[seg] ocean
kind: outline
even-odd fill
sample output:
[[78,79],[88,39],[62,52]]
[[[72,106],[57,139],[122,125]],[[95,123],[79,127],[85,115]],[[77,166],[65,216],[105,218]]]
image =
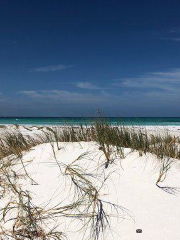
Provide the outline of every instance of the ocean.
[[[92,122],[95,122],[97,118],[93,117],[1,117],[0,120],[0,125],[10,124],[27,125],[81,125],[79,124],[86,125],[84,124],[90,125],[94,123]],[[123,125],[127,126],[131,125],[148,126],[180,126],[180,117],[141,117],[137,118],[133,117],[109,117],[104,119],[108,120],[107,121],[113,125]]]

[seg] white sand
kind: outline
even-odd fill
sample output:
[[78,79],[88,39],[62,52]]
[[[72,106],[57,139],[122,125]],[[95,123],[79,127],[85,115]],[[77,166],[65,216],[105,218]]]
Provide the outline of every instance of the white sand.
[[[130,149],[125,149],[125,153],[126,157],[124,159],[116,158],[113,164],[109,165],[108,169],[104,169],[104,165],[105,159],[103,153],[98,149],[98,145],[94,142],[88,143],[80,143],[59,143],[61,150],[56,150],[56,157],[62,168],[62,174],[58,167],[50,144],[44,144],[36,147],[31,151],[25,154],[23,158],[23,162],[31,161],[25,166],[28,172],[39,185],[31,185],[31,180],[22,181],[23,189],[28,189],[33,197],[33,201],[36,205],[41,206],[47,209],[54,206],[59,202],[61,206],[73,202],[74,190],[69,176],[65,176],[65,166],[63,167],[62,162],[66,165],[71,163],[82,154],[86,152],[88,153],[85,159],[78,161],[78,165],[83,167],[86,172],[94,175],[96,179],[92,180],[94,185],[99,189],[105,177],[109,177],[100,191],[100,199],[110,202],[128,210],[123,213],[120,208],[118,212],[107,205],[105,208],[110,217],[110,229],[105,229],[104,235],[101,235],[99,239],[116,240],[176,240],[180,239],[180,194],[172,195],[155,186],[158,177],[161,164],[155,157],[150,154],[139,157],[139,153],[135,152],[130,152]],[[63,217],[58,219],[59,229],[66,233],[68,239],[73,240],[78,240],[87,239],[89,235],[89,231],[85,232],[82,228],[84,222],[76,219]],[[176,187],[180,188],[180,163],[176,160],[169,171],[165,181],[160,185],[166,187]],[[142,233],[136,233],[136,229],[142,229]],[[48,223],[50,227],[56,223]]]
[[[0,128],[0,133],[3,133],[4,131],[11,130],[15,131],[17,130],[26,135],[29,135],[38,134],[42,132],[42,129],[45,130],[47,126],[48,127],[53,127],[66,128],[69,126],[58,126],[60,125],[54,126],[45,125],[39,126],[24,125],[20,125],[19,124],[18,129],[16,125],[2,125],[5,127]],[[180,126],[134,126],[134,129],[139,129],[146,130],[148,133],[153,134],[163,134],[168,132],[170,134],[174,136],[180,136]],[[129,126],[130,128],[133,126]]]

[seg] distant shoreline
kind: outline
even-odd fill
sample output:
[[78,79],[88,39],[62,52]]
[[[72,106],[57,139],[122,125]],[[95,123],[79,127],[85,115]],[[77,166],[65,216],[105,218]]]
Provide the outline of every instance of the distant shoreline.
[[[3,131],[11,130],[15,131],[17,130],[24,134],[32,134],[41,132],[41,130],[46,130],[46,128],[58,128],[63,130],[68,128],[71,129],[71,127],[79,129],[80,125],[73,124],[59,125],[46,125],[26,124],[0,124],[0,133],[5,132]],[[164,134],[167,132],[171,135],[173,136],[180,137],[180,124],[179,126],[175,125],[168,126],[162,125],[155,126],[153,125],[127,125],[123,127],[129,128],[133,128],[136,130],[141,129],[141,130],[146,132],[149,134]],[[81,126],[89,128],[93,126],[92,125],[88,125],[84,126],[83,125]],[[114,125],[115,128],[117,125]],[[119,127],[122,127],[120,124]],[[110,126],[114,127],[113,126],[113,125]]]
[[[15,125],[32,126],[36,125],[41,126],[67,126],[71,125],[75,126],[84,125],[91,125],[99,118],[97,117],[5,117],[0,117],[0,125]],[[102,118],[106,120],[112,125],[136,126],[140,127],[141,126],[165,126],[163,127],[170,126],[180,126],[180,117],[127,117],[104,117]]]

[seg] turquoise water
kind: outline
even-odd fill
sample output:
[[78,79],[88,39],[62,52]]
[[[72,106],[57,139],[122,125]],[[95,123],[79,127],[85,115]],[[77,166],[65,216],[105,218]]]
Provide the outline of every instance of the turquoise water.
[[[11,117],[5,118],[7,117],[1,117],[0,119],[0,123],[1,125],[5,124],[9,124],[30,125],[72,125],[87,124],[89,125],[93,123],[96,119],[96,118],[90,117],[84,118],[86,117],[62,117],[58,118],[58,117],[51,118],[47,117],[37,118],[38,117],[30,118],[25,117],[21,118],[15,117]],[[167,117],[169,118],[163,117],[153,117],[155,118],[149,117],[143,117],[139,118],[129,117],[122,117],[120,118],[116,117],[112,117],[110,118],[106,118],[111,124],[116,125],[114,124],[127,125],[142,125],[149,126],[147,125],[160,126],[180,126],[180,117]]]

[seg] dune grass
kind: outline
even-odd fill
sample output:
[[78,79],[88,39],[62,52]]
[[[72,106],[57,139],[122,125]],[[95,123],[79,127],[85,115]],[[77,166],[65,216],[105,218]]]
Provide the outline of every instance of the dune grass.
[[101,181],[101,185],[98,189],[93,183],[92,178],[95,178],[96,175],[88,174],[87,170],[79,166],[78,162],[84,159],[85,156],[89,156],[86,153],[81,155],[74,161],[71,164],[66,166],[65,171],[65,175],[68,175],[71,179],[72,183],[76,189],[74,198],[76,203],[81,203],[76,205],[76,211],[80,214],[78,214],[81,218],[85,219],[84,228],[91,227],[91,237],[94,239],[98,239],[101,232],[103,233],[106,228],[110,228],[110,221],[109,216],[105,210],[104,205],[109,205],[117,211],[120,210],[125,210],[112,203],[103,201],[100,197],[100,191],[104,184],[106,180],[105,178],[102,183]]
[[[0,148],[1,158],[0,169],[1,185],[0,183],[1,198],[7,197],[8,193],[11,196],[10,201],[0,211],[2,217],[0,231],[0,236],[16,240],[28,239],[51,240],[49,239],[59,240],[64,238],[65,234],[60,231],[56,231],[52,229],[47,233],[45,222],[53,219],[56,217],[67,217],[83,219],[85,229],[90,228],[90,232],[91,238],[98,239],[101,232],[108,227],[110,227],[108,215],[104,209],[104,205],[109,205],[117,210],[119,207],[111,203],[105,202],[99,198],[99,190],[93,185],[91,177],[86,174],[85,170],[78,166],[78,162],[86,156],[84,154],[69,165],[64,166],[64,176],[68,176],[71,180],[76,189],[76,195],[73,202],[68,205],[52,208],[54,209],[42,209],[32,203],[30,193],[22,189],[18,179],[27,178],[31,178],[26,170],[22,157],[24,153],[31,150],[31,148],[44,142],[51,142],[55,154],[55,152],[53,143],[57,144],[57,150],[60,150],[58,129],[53,129],[47,128],[43,135],[34,137],[24,136],[17,130],[17,132],[7,132],[0,138]],[[14,167],[19,164],[22,164],[23,173],[14,171]],[[10,229],[3,228],[4,223],[8,222],[12,222],[12,225]],[[65,130],[62,134],[64,140],[68,136]],[[76,140],[74,134],[73,137],[69,136],[72,141]],[[83,132],[78,140],[82,138]],[[58,163],[59,167],[63,163]]]
[[[0,197],[3,198],[9,194],[15,197],[5,207],[1,209],[1,223],[9,221],[13,222],[11,229],[0,228],[0,238],[5,237],[16,240],[30,239],[51,240],[51,239],[58,240],[65,238],[65,233],[52,229],[47,231],[46,226],[46,222],[55,217],[60,216],[84,219],[84,229],[91,228],[91,234],[90,239],[98,239],[101,233],[110,227],[110,218],[106,211],[107,204],[116,211],[126,211],[121,207],[117,206],[112,203],[103,201],[100,197],[100,189],[93,185],[92,176],[88,174],[86,169],[81,168],[78,163],[85,159],[87,152],[68,165],[63,165],[57,161],[56,156],[55,145],[58,151],[61,150],[60,142],[88,142],[93,141],[97,143],[100,151],[104,154],[106,160],[104,164],[105,167],[104,172],[115,161],[116,157],[124,158],[124,148],[129,148],[133,151],[138,151],[140,156],[148,153],[155,154],[162,164],[156,185],[161,188],[159,184],[164,180],[172,164],[172,159],[180,159],[180,139],[176,137],[169,135],[168,132],[162,135],[158,134],[152,135],[145,131],[134,127],[117,126],[113,126],[106,120],[100,116],[92,126],[82,126],[76,127],[72,126],[63,128],[59,127],[46,127],[40,128],[41,134],[34,136],[24,136],[17,127],[16,131],[4,131],[0,138]],[[52,147],[56,161],[60,169],[60,173],[69,178],[75,189],[74,201],[67,205],[61,206],[46,210],[33,205],[30,193],[22,189],[19,183],[19,179],[26,178],[31,178],[28,173],[22,160],[23,154],[41,143],[50,143]],[[15,164],[21,164],[24,170],[23,174],[14,171]],[[11,212],[17,213],[13,218],[10,218]],[[106,180],[105,178],[101,185],[103,186]],[[168,192],[168,188],[162,189]],[[171,189],[172,193],[175,190]]]
[[22,153],[26,151],[28,151],[33,147],[40,144],[41,142],[39,138],[27,136],[26,137],[19,131],[7,131],[2,134],[2,135],[0,139],[0,159],[12,155],[14,155],[18,157],[22,157]]
[[[8,229],[1,227],[0,237],[8,237],[8,239],[21,240],[27,239],[40,240],[50,240],[48,239],[60,240],[64,238],[64,234],[61,232],[54,229],[47,231],[46,224],[45,226],[46,219],[53,219],[53,216],[48,215],[47,211],[41,208],[36,206],[32,203],[30,194],[28,191],[24,191],[10,180],[8,174],[7,177],[9,181],[9,185],[12,189],[12,191],[15,196],[13,201],[9,201],[7,205],[2,209],[1,208],[2,216],[1,223],[12,222],[12,228]],[[11,195],[12,197],[12,192]]]
[[80,142],[82,141],[87,142],[94,141],[98,143],[101,151],[103,151],[107,159],[107,162],[111,162],[111,159],[110,159],[112,147],[114,152],[115,152],[123,158],[124,157],[123,148],[130,148],[139,151],[140,155],[148,153],[151,153],[157,156],[158,159],[162,159],[166,157],[180,159],[180,140],[178,137],[172,136],[166,132],[163,134],[157,134],[153,135],[148,133],[146,130],[142,130],[134,127],[116,126],[112,126],[109,122],[102,118],[98,118],[92,126],[85,126],[73,127],[73,126],[65,128],[57,127],[47,127],[44,132],[45,136],[42,137],[41,142],[47,142],[52,141],[57,143],[60,142]]

